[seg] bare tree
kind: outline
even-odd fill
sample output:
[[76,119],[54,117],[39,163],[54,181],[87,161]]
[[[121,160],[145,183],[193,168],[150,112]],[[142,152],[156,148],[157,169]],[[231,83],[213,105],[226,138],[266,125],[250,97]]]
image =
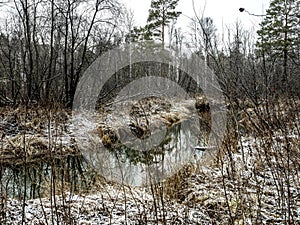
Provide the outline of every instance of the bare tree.
[[[84,0],[80,1],[74,0],[62,1],[58,0],[44,1],[21,0],[19,1],[14,1],[14,10],[8,13],[12,18],[6,23],[11,24],[3,34],[7,36],[1,40],[2,52],[5,56],[2,61],[2,69],[8,74],[11,92],[13,99],[21,98],[28,103],[33,100],[46,103],[50,100],[58,100],[71,106],[78,81],[84,70],[94,59],[97,55],[97,50],[95,46],[102,46],[104,52],[107,48],[104,46],[113,46],[121,42],[121,36],[115,28],[117,19],[121,14],[121,8],[115,0]],[[19,59],[20,70],[18,71],[12,65]],[[20,78],[19,88],[15,87],[18,75]],[[17,47],[10,44],[16,41]],[[13,54],[18,56],[13,58]]]

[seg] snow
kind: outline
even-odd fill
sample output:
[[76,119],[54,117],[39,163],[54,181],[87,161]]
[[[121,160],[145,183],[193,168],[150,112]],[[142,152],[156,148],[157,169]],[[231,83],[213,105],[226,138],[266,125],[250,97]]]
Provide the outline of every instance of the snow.
[[[174,188],[173,193],[180,197],[173,197],[163,194],[164,209],[160,198],[152,195],[150,187],[136,187],[124,186],[114,183],[107,183],[95,190],[91,190],[86,193],[75,193],[65,192],[63,196],[59,192],[51,198],[41,198],[26,200],[25,206],[22,199],[6,198],[0,211],[5,212],[5,221],[0,222],[2,224],[22,224],[23,205],[25,224],[143,224],[164,224],[164,218],[167,224],[230,224],[230,212],[236,224],[284,224],[288,219],[288,204],[291,208],[290,217],[294,220],[289,223],[300,224],[300,191],[299,168],[294,168],[290,161],[290,171],[285,170],[287,161],[283,152],[285,148],[285,140],[290,140],[290,145],[299,146],[299,137],[295,131],[291,131],[287,136],[279,132],[274,132],[273,137],[266,139],[249,136],[242,137],[240,141],[238,151],[230,156],[224,155],[221,165],[201,164],[192,163],[192,172],[184,174],[178,182],[179,188]],[[57,136],[58,143],[70,144],[74,138],[73,129],[77,126],[68,125],[68,132],[61,136],[62,130],[58,129],[55,124],[51,124],[48,128],[35,135],[30,133],[19,137],[14,134],[5,137],[3,149],[8,149],[13,145],[22,144],[22,137],[29,141],[28,144],[38,142],[42,139],[46,140],[49,134]],[[81,130],[79,136],[86,138],[90,129],[94,129],[94,124],[80,119],[79,122],[84,122],[83,126],[89,129]],[[293,160],[299,159],[299,151],[294,153]],[[49,128],[59,133],[47,132]],[[165,182],[166,190],[170,184]],[[277,154],[283,154],[280,159]]]
[[[227,207],[229,206],[233,215],[239,216],[241,204],[244,211],[235,224],[257,224],[257,220],[261,224],[282,224],[286,221],[287,205],[286,198],[278,193],[278,184],[280,180],[274,179],[274,169],[266,168],[254,174],[255,158],[256,152],[253,146],[259,144],[256,140],[248,137],[243,139],[242,144],[244,156],[240,151],[232,155],[237,169],[231,177],[229,172],[230,162],[225,156],[224,167],[215,167],[204,165],[198,166],[198,171],[185,179],[189,186],[182,190],[186,196],[180,203],[165,196],[163,210],[158,199],[153,197],[149,187],[123,187],[119,185],[106,184],[94,193],[83,194],[66,193],[64,198],[60,195],[55,196],[56,208],[48,198],[36,199],[26,201],[25,214],[26,224],[44,224],[48,223],[63,224],[108,224],[163,224],[163,211],[167,224],[228,224],[230,220]],[[22,202],[15,199],[8,199],[6,211],[7,224],[20,224],[22,220]],[[291,179],[289,188],[293,202],[291,202],[294,224],[300,223],[300,199],[299,180]],[[157,216],[154,209],[154,198],[158,206]],[[287,186],[282,183],[283,194],[287,193]]]

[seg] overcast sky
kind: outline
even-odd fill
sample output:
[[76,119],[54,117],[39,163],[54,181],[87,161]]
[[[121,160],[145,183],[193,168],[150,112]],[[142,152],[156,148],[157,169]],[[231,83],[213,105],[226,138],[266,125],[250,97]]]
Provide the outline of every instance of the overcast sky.
[[[196,11],[201,15],[204,8],[204,17],[212,17],[217,27],[219,33],[222,33],[222,29],[227,29],[227,27],[231,28],[235,23],[238,19],[244,27],[249,30],[252,29],[255,31],[259,28],[259,24],[262,19],[262,17],[251,16],[246,13],[241,13],[238,9],[242,7],[251,13],[256,14],[264,14],[269,5],[270,0],[194,0],[195,6]],[[148,11],[150,7],[151,0],[121,0],[126,6],[134,11],[135,17],[135,21],[137,24],[142,26],[145,25],[148,15]],[[180,16],[178,20],[178,25],[184,29],[188,26],[188,17],[192,17],[194,15],[193,6],[192,0],[180,0],[177,9],[182,12],[183,15]]]
[[[218,30],[218,34],[226,33],[227,28],[233,29],[235,22],[239,21],[244,28],[251,31],[255,34],[259,27],[262,17],[251,16],[245,12],[241,13],[238,9],[242,7],[251,13],[256,14],[264,14],[269,5],[270,0],[194,0],[195,8],[198,14],[201,15],[204,13],[204,16],[213,18],[215,24]],[[133,9],[135,17],[135,21],[137,25],[144,26],[146,22],[148,15],[148,11],[150,7],[151,0],[118,0],[121,2],[129,9]],[[178,19],[178,24],[177,26],[181,27],[184,32],[188,30],[189,21],[188,17],[193,17],[194,13],[193,6],[193,0],[179,0],[177,10],[183,12]],[[0,21],[6,18],[3,13],[4,7],[0,7]]]

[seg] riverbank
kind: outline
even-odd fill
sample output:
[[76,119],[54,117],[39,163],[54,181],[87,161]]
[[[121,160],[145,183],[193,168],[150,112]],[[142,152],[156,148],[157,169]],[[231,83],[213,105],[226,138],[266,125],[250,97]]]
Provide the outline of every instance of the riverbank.
[[[208,163],[200,160],[191,162],[163,181],[140,187],[129,186],[107,180],[91,168],[88,162],[77,157],[80,153],[70,120],[71,112],[59,109],[53,110],[38,108],[1,108],[1,173],[0,214],[1,224],[71,224],[259,224],[296,224],[300,223],[299,135],[299,118],[294,108],[287,113],[279,110],[286,107],[281,106],[274,114],[278,115],[282,113],[289,122],[282,122],[276,117],[272,118],[269,131],[265,129],[269,122],[267,117],[257,118],[255,108],[244,112],[252,115],[241,122],[241,126],[251,128],[249,133],[238,132],[238,136],[233,136],[229,133],[224,145],[217,152],[216,157]],[[132,114],[143,113],[144,109],[136,108]],[[182,104],[180,111],[184,111],[182,107],[189,109]],[[167,107],[170,113],[174,114],[171,108]],[[230,141],[237,137],[235,143]],[[271,125],[278,128],[271,129]],[[250,122],[255,124],[249,127]],[[40,163],[46,160],[46,164]]]
[[[266,167],[259,164],[267,160],[260,157],[255,150],[257,144],[254,139],[244,139],[243,144],[238,152],[232,156],[235,162],[234,171],[229,157],[225,157],[223,167],[212,166],[191,165],[181,172],[180,184],[170,182],[164,186],[163,193],[157,192],[158,196],[153,195],[150,187],[140,188],[128,187],[106,183],[99,186],[89,193],[66,193],[62,195],[56,195],[51,198],[39,198],[25,201],[12,199],[6,199],[5,213],[7,224],[21,224],[23,215],[23,220],[28,224],[140,224],[231,224],[232,220],[236,224],[283,224],[287,221],[291,224],[298,224],[300,216],[299,180],[296,179],[299,171],[293,170],[294,172],[289,174],[289,187],[284,184],[280,186],[281,178],[276,176],[281,173],[280,168]],[[290,210],[290,218],[286,218]],[[289,198],[286,196],[289,189]],[[163,203],[160,199],[163,194]],[[290,209],[285,206],[290,204]],[[167,192],[172,190],[171,194]]]

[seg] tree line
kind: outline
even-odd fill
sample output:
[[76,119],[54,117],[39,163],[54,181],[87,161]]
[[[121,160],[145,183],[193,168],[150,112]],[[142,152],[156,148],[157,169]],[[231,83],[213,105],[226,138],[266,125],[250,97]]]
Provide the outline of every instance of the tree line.
[[257,31],[258,39],[250,32],[244,29],[239,21],[235,23],[234,29],[228,29],[226,36],[219,37],[217,29],[212,18],[196,14],[190,20],[189,31],[185,32],[175,24],[181,13],[177,8],[179,0],[152,0],[146,25],[142,27],[135,26],[134,15],[123,7],[117,0],[46,0],[17,0],[6,3],[5,21],[1,23],[0,40],[0,104],[38,103],[47,104],[54,101],[71,107],[75,92],[80,78],[87,67],[99,56],[107,50],[129,42],[137,42],[150,41],[161,44],[162,48],[171,45],[179,49],[186,46],[202,58],[215,73],[226,96],[231,99],[251,98],[254,102],[259,102],[263,99],[280,95],[299,95],[300,29],[299,0],[272,0],[269,7]]
[[71,105],[78,81],[82,73],[97,56],[108,49],[118,45],[120,41],[120,36],[116,28],[117,24],[117,18],[120,13],[120,6],[113,0],[80,1],[76,0],[61,1],[61,0],[38,1],[32,0],[23,0],[11,2],[13,10],[7,12],[7,18],[2,26],[0,37],[0,77],[1,86],[0,93],[2,101],[10,101],[14,104],[21,102],[27,103],[32,102],[43,102],[60,101],[67,105]]

